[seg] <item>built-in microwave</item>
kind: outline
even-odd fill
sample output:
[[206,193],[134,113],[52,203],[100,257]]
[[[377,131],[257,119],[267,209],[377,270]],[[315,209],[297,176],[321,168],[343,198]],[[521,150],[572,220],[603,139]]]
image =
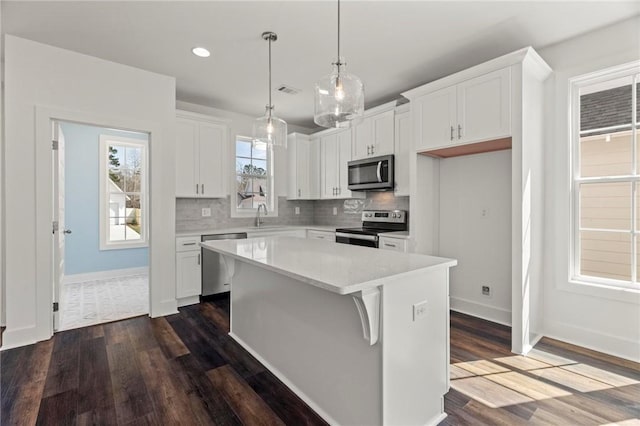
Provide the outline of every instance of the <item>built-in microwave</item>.
[[392,191],[394,188],[394,155],[387,155],[378,157],[352,161],[348,162],[348,189],[352,191]]

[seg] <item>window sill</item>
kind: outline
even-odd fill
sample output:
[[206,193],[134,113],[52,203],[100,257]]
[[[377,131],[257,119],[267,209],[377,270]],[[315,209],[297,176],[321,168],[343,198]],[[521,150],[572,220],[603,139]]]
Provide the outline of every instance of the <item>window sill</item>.
[[146,248],[149,246],[148,242],[139,242],[137,243],[120,243],[110,244],[104,245],[106,244],[100,244],[100,251],[119,250],[131,249],[138,248]]
[[613,300],[626,303],[640,305],[640,289],[629,288],[617,286],[584,281],[577,278],[570,279],[565,285],[560,284],[558,288],[565,291],[603,299]]

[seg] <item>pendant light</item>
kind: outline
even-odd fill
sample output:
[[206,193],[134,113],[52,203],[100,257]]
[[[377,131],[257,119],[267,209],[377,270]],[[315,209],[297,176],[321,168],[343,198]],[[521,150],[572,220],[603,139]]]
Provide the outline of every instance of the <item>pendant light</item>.
[[283,120],[275,116],[273,112],[274,108],[271,97],[272,95],[271,82],[271,43],[277,41],[277,34],[273,32],[268,31],[262,33],[262,38],[268,42],[269,46],[269,60],[268,64],[269,76],[269,102],[266,107],[266,111],[264,116],[258,118],[254,121],[253,130],[254,141],[263,142],[269,145],[281,146],[286,148],[287,140],[287,123]]
[[351,120],[362,116],[364,109],[364,87],[362,81],[356,76],[346,72],[346,64],[340,56],[340,0],[338,2],[337,61],[333,63],[333,72],[323,77],[315,85],[315,99],[314,122],[321,126],[330,128],[334,127],[348,127]]

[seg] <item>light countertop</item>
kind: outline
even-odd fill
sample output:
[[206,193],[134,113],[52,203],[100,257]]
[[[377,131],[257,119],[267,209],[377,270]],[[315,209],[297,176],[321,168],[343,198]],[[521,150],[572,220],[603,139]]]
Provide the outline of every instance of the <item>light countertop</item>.
[[334,232],[336,228],[335,224],[331,226],[325,225],[270,225],[266,224],[260,227],[256,227],[252,226],[246,227],[221,228],[197,231],[190,231],[176,232],[176,237],[189,237],[205,235],[209,235],[244,232],[251,233],[288,231],[297,230],[308,230],[329,231]]
[[291,237],[281,237],[275,236],[236,240],[210,241],[200,243],[203,247],[245,262],[260,266],[315,286],[340,294],[348,294],[386,284],[388,278],[456,265],[458,260],[417,254],[413,254],[390,251],[345,244],[336,244],[332,242]]

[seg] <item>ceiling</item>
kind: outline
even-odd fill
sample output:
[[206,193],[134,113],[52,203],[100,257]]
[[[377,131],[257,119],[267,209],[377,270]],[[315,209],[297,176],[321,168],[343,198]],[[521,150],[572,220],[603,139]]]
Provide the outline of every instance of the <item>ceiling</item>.
[[[273,45],[273,85],[285,84],[301,90],[296,96],[275,92],[274,99],[277,114],[290,123],[313,128],[313,85],[318,78],[330,72],[336,53],[336,1],[172,1],[142,1],[138,2],[94,1],[67,2],[2,1],[2,30],[6,33],[175,77],[177,81],[177,99],[256,116],[261,115],[267,102],[267,43],[260,38],[264,30],[276,31],[279,38]],[[364,81],[367,108],[395,99],[403,91],[528,45],[538,49],[640,13],[640,2],[596,1],[489,2],[483,1],[342,1],[342,53],[348,64],[348,69]],[[193,46],[206,46],[213,54],[206,60],[190,53]]]

